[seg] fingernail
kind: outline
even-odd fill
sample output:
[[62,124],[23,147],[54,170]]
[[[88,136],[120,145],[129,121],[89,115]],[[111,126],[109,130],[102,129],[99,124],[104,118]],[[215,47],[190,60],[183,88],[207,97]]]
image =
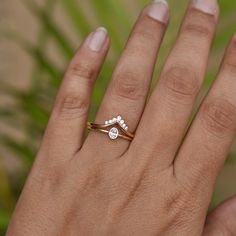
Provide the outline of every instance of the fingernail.
[[217,0],[193,0],[193,6],[198,9],[206,13],[214,15],[218,14],[218,5]]
[[161,22],[167,23],[169,18],[169,9],[168,4],[166,0],[154,0],[152,4],[150,6],[148,13],[149,16],[156,20],[157,20]]
[[95,31],[89,36],[88,43],[89,48],[93,51],[98,52],[101,50],[106,40],[107,36],[107,31],[104,27],[100,27],[95,30],[97,31]]

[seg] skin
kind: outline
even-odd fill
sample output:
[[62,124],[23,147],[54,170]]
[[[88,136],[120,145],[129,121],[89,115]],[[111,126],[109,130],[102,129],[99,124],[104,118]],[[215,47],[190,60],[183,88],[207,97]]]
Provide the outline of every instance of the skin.
[[96,118],[96,123],[102,123],[107,119],[119,114],[123,115],[131,132],[135,132],[135,139],[131,142],[121,139],[112,142],[104,133],[91,132],[84,141],[84,136],[92,88],[109,48],[108,36],[100,52],[90,51],[86,40],[77,51],[68,68],[57,96],[50,120],[34,164],[21,195],[7,232],[7,236],[84,235],[179,235],[183,236],[212,235],[223,236],[236,235],[236,198],[229,199],[208,216],[207,212],[216,179],[224,163],[234,138],[236,127],[236,34],[232,39],[226,51],[218,76],[204,100],[193,122],[186,133],[189,117],[206,72],[208,57],[214,34],[218,16],[205,13],[195,8],[190,4],[175,44],[166,62],[157,85],[148,101],[146,99],[156,59],[167,25],[147,16],[148,6],[143,10],[137,21],[122,55],[115,69]]

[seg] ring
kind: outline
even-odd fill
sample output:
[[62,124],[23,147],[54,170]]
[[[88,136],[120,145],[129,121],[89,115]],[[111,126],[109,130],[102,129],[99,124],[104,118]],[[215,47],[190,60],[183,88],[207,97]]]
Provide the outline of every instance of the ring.
[[133,134],[128,131],[128,127],[125,122],[120,115],[117,116],[107,121],[106,120],[104,124],[97,124],[89,122],[87,124],[87,128],[90,130],[96,131],[108,134],[108,137],[112,140],[114,140],[118,138],[122,138],[128,140],[128,141],[132,141],[134,137],[134,134]]

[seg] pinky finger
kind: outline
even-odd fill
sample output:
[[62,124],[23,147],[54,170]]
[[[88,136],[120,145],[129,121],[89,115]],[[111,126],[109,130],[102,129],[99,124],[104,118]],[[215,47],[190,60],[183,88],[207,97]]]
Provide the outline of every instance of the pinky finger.
[[[94,83],[99,73],[109,48],[109,39],[107,35],[107,31],[103,28],[99,28],[90,34],[78,50],[69,65],[57,95],[55,103],[49,122],[40,151],[45,151],[50,150],[50,152],[58,153],[63,159],[66,156],[70,156],[76,153],[81,148],[82,144],[90,102],[91,94]],[[57,156],[56,154],[51,156]]]

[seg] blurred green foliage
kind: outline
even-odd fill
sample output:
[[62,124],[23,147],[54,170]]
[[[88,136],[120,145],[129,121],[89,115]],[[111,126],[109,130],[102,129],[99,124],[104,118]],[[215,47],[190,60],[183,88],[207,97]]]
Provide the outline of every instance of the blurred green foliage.
[[[104,66],[95,88],[93,95],[92,106],[90,114],[91,120],[95,114],[103,96],[105,88],[111,76],[113,66],[115,61],[121,52],[138,12],[145,4],[150,2],[146,0],[134,0],[130,1],[118,0],[92,0],[86,1],[89,6],[90,14],[84,12],[82,1],[76,0],[45,0],[45,4],[43,7],[36,4],[35,0],[21,0],[27,9],[34,15],[40,26],[38,34],[38,38],[35,44],[30,43],[26,37],[17,32],[6,32],[5,36],[14,41],[28,53],[34,62],[30,89],[26,91],[22,91],[0,81],[0,92],[5,93],[14,100],[14,104],[10,107],[0,106],[0,119],[6,126],[10,126],[24,134],[24,138],[19,140],[14,135],[6,134],[0,134],[0,142],[4,147],[23,161],[25,168],[22,174],[17,181],[13,181],[7,174],[3,167],[0,156],[0,234],[3,235],[5,231],[12,211],[23,185],[26,176],[33,161],[39,145],[44,130],[47,123],[54,96],[62,78],[65,67],[61,67],[49,57],[47,49],[49,42],[52,42],[65,65],[67,64],[76,49],[71,43],[70,39],[63,31],[60,24],[57,23],[54,16],[54,10],[59,5],[66,15],[68,20],[67,24],[75,33],[78,37],[78,43],[97,26],[103,25],[108,28],[112,43],[111,48],[111,52]],[[221,14],[221,19],[217,31],[217,36],[214,43],[212,55],[210,59],[209,68],[204,86],[205,91],[214,79],[219,65],[219,60],[228,41],[235,29],[235,21],[236,1],[230,1],[220,0]],[[187,0],[169,0],[172,16],[172,20],[165,38],[158,62],[154,78],[156,78],[174,40],[176,35],[187,5]],[[96,19],[96,25],[90,22],[91,17]]]

